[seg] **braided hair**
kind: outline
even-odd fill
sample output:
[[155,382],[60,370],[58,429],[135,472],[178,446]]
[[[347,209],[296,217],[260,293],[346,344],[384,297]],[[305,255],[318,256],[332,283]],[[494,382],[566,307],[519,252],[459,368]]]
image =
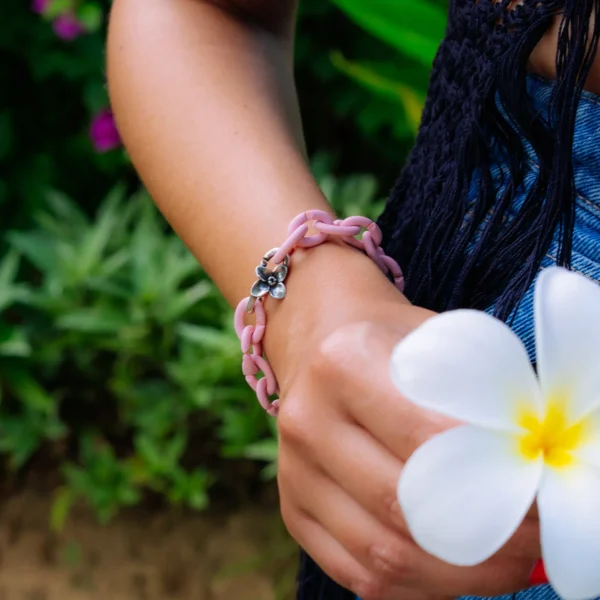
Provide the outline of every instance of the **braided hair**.
[[[395,186],[379,222],[385,236],[384,250],[404,267],[407,283],[406,294],[413,303],[437,311],[466,307],[484,309],[493,305],[497,317],[507,320],[514,313],[539,268],[558,228],[560,247],[557,264],[570,267],[575,212],[572,149],[577,106],[597,52],[600,35],[600,0],[451,0],[448,28],[434,63],[429,92],[417,141]],[[528,58],[556,16],[562,14],[556,61],[557,74],[550,105],[550,117],[536,114],[528,101],[526,82]],[[298,583],[297,600],[354,600],[354,595],[329,579],[309,556],[303,553]],[[526,173],[524,138],[536,154],[540,170],[521,208],[512,219],[504,218]],[[491,174],[492,156],[501,156],[508,166],[508,180],[499,196]],[[474,202],[467,199],[474,184],[477,188]]]

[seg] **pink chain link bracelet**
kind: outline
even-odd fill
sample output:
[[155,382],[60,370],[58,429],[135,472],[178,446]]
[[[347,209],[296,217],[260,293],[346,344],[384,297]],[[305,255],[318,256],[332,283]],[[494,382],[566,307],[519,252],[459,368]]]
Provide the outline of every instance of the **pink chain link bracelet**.
[[[275,374],[263,354],[262,343],[266,327],[266,317],[264,302],[268,295],[281,301],[286,295],[285,281],[287,277],[292,254],[296,248],[310,248],[321,244],[334,237],[366,253],[385,274],[392,277],[395,285],[400,291],[404,291],[404,278],[398,263],[392,258],[386,255],[381,247],[382,233],[378,225],[366,217],[355,216],[342,220],[335,220],[326,212],[319,210],[311,210],[297,216],[289,225],[287,239],[281,246],[268,252],[256,269],[258,279],[251,288],[250,296],[240,302],[235,312],[235,330],[240,341],[243,355],[242,370],[247,382],[255,392],[262,407],[272,416],[277,416],[279,405],[279,398],[269,399],[279,394],[279,387]],[[255,325],[245,325],[246,314],[254,314],[256,318]],[[307,236],[311,221],[317,231],[317,235]],[[272,260],[275,264],[275,269],[269,269],[268,264]],[[263,378],[256,378],[261,371]],[[362,233],[362,239],[356,238]]]

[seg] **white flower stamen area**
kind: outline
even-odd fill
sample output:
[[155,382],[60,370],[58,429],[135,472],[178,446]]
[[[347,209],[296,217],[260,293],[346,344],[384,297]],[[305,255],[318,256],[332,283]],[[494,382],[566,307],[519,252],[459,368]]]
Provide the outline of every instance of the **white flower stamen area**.
[[541,457],[547,466],[557,468],[567,467],[573,464],[575,458],[573,453],[586,441],[586,434],[589,430],[586,426],[586,419],[582,419],[575,423],[569,422],[567,406],[568,396],[563,393],[556,393],[547,401],[545,413],[541,418],[524,406],[517,419],[517,422],[525,432],[518,436],[519,451],[526,460],[536,460]]
[[505,324],[482,312],[468,310],[452,311],[432,318],[397,345],[391,358],[392,381],[404,397],[422,408],[433,410],[464,423],[429,440],[414,452],[404,467],[398,485],[398,498],[413,538],[426,551],[451,564],[466,566],[482,563],[497,552],[514,534],[535,501],[538,505],[542,553],[548,577],[556,592],[567,600],[587,600],[600,596],[600,570],[597,566],[600,555],[600,286],[580,275],[555,267],[542,271],[535,286],[534,313],[538,375],[534,372],[523,344]]

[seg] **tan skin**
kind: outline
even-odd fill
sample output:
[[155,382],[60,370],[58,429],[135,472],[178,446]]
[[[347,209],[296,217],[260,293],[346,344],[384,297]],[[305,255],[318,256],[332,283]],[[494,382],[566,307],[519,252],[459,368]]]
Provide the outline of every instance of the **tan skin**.
[[[392,287],[371,262],[355,250],[328,244],[295,255],[285,303],[269,302],[266,350],[281,383],[283,402],[278,424],[280,433],[279,485],[282,515],[291,534],[336,581],[368,600],[437,600],[465,595],[492,596],[523,589],[539,552],[537,520],[533,512],[513,538],[494,558],[474,568],[457,568],[442,563],[419,549],[410,538],[396,501],[395,486],[404,462],[423,441],[453,424],[412,405],[391,387],[386,369],[392,347],[431,314],[412,305]],[[310,208],[330,209],[307,168],[292,68],[296,0],[113,0],[108,49],[109,88],[119,127],[138,171],[164,214],[233,305],[246,295],[254,277],[254,268],[265,251],[283,240],[290,218]],[[551,31],[532,57],[532,69],[551,76],[554,50]],[[592,90],[600,83],[600,78],[589,81]]]
[[[560,25],[561,20],[560,16],[555,17],[552,27],[546,33],[530,57],[529,66],[530,70],[551,79],[555,77],[556,72],[555,63],[556,48]],[[600,57],[597,57],[586,83],[586,89],[596,94],[600,94]]]

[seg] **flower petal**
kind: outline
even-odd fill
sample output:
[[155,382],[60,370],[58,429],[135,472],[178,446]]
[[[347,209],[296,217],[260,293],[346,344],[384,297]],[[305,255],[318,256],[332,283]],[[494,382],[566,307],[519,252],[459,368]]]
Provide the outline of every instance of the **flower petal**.
[[273,273],[269,268],[259,265],[255,270],[257,275],[262,281],[266,282],[268,281],[269,277],[273,275]]
[[566,408],[570,419],[577,420],[600,406],[600,318],[600,286],[583,276],[557,267],[545,269],[538,277],[535,292],[535,322],[538,371],[543,392],[547,398],[561,398],[567,400]]
[[274,274],[276,277],[278,282],[282,282],[286,279],[288,271],[288,267],[287,267],[283,265],[280,265],[274,269]]
[[586,600],[600,595],[600,570],[597,565],[600,552],[600,476],[596,468],[579,463],[573,466],[556,470],[550,469],[545,470],[538,497],[542,550],[547,575],[556,592],[566,600]]
[[499,430],[517,431],[520,411],[532,412],[537,415],[541,414],[542,402],[538,384],[523,344],[504,323],[482,312],[470,310],[460,310],[442,314],[430,319],[400,342],[393,352],[391,363],[392,378],[398,390],[410,400],[420,406],[472,424]]
[[286,288],[284,284],[282,283],[278,283],[278,284],[270,288],[270,293],[272,297],[278,299],[282,299],[285,297],[286,293]]
[[571,452],[571,454],[587,465],[594,466],[600,469],[600,408],[592,413],[586,416],[584,420],[576,427],[580,428],[579,442]]
[[542,460],[526,461],[519,455],[517,439],[513,436],[466,425],[445,432],[429,440],[416,451],[405,465],[398,486],[398,498],[413,538],[427,552],[451,564],[465,567],[479,564],[493,555],[507,542],[519,526],[533,502],[543,469]]
[[260,297],[264,296],[269,293],[270,287],[268,284],[260,280],[257,280],[252,287],[250,292],[253,297]]

